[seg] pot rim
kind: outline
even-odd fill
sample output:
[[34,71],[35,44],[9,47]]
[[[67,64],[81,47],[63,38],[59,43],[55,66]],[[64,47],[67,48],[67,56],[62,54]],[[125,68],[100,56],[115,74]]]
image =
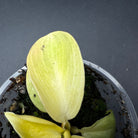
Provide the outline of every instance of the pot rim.
[[85,60],[84,59],[84,64],[85,64],[92,68],[93,69],[94,69],[99,72],[99,73],[103,75],[107,78],[119,89],[120,93],[124,94],[125,96],[125,102],[127,107],[128,107],[127,109],[130,117],[133,124],[134,137],[137,138],[138,138],[138,119],[137,114],[135,110],[134,106],[131,100],[126,91],[118,81],[108,72],[99,66],[89,61]]
[[[111,81],[120,91],[122,93],[125,95],[125,100],[129,115],[133,124],[134,136],[136,138],[138,138],[138,118],[133,104],[125,89],[122,86],[112,75],[105,70],[99,66],[89,61],[85,60],[83,60],[84,64],[97,71],[101,74],[103,75]],[[22,74],[22,70],[26,71],[27,69],[26,65],[25,67],[24,65],[22,68],[17,71],[12,75],[1,85],[0,90],[0,95],[5,91],[9,88],[7,87],[13,82],[10,80],[9,79],[13,77],[14,78],[15,78],[20,75]]]

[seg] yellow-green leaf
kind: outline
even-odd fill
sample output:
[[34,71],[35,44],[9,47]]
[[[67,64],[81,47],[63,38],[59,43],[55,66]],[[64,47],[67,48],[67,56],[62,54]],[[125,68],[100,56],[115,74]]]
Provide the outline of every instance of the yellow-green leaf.
[[[75,117],[79,111],[82,101],[84,93],[84,85],[85,81],[84,74],[84,68],[83,61],[81,55],[80,50],[76,41],[75,40],[69,33],[61,31],[57,31],[49,34],[48,35],[41,38],[34,44],[29,52],[27,59],[27,65],[30,76],[33,86],[37,92],[42,103],[48,114],[56,121],[62,123]],[[29,95],[33,92],[28,89]]]
[[[35,117],[26,115],[17,115],[13,113],[9,112],[6,112],[5,115],[14,128],[21,138],[61,138],[61,137],[65,130],[64,129],[49,121]],[[69,137],[64,137],[67,138]]]
[[71,138],[70,132],[68,130],[65,130],[64,134],[63,132],[63,138]]
[[107,113],[108,115],[101,119],[95,122],[92,126],[88,127],[83,127],[85,128],[80,129],[81,134],[86,138],[114,138],[115,136],[116,125],[115,124],[115,118],[113,112],[111,110],[107,111]]
[[32,83],[31,78],[29,75],[29,71],[27,71],[26,78],[27,78],[26,81],[27,88],[30,93],[29,92],[29,96],[34,105],[41,111],[44,112],[46,112],[46,110],[42,104],[42,102],[41,102],[38,94],[36,90],[36,89]]

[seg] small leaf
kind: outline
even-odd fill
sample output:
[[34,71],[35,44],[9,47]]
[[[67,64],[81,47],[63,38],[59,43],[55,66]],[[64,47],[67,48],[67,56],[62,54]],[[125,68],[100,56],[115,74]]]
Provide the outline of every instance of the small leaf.
[[[62,123],[75,117],[79,111],[80,109],[84,93],[84,85],[85,81],[84,74],[84,68],[83,61],[81,55],[80,50],[77,43],[73,37],[68,33],[60,31],[56,31],[49,34],[48,35],[41,38],[33,45],[27,57],[27,66],[29,74],[30,76],[26,79],[31,79],[33,86],[35,89],[39,97],[42,104],[49,115],[56,121],[60,123]],[[28,89],[29,94],[30,95],[34,92],[30,89]],[[29,88],[28,84],[27,83],[28,88]]]
[[[9,112],[6,112],[5,115],[14,128],[21,138],[51,138],[49,137],[54,138],[61,138],[61,137],[65,130],[64,129],[49,121],[35,117],[26,115],[17,115],[13,113]],[[69,137],[64,137],[67,138]]]
[[110,114],[101,119],[95,122],[92,126],[88,127],[85,127],[80,130],[81,134],[86,138],[114,138],[115,136],[115,130],[116,128],[115,125],[116,127],[115,122],[115,118],[113,113],[111,110],[107,111],[107,114]]
[[68,130],[65,130],[64,134],[63,132],[63,138],[71,138],[70,132]]
[[26,78],[27,78],[26,81],[27,88],[30,93],[29,92],[29,96],[34,105],[41,111],[44,112],[46,112],[46,110],[42,104],[42,103],[36,90],[36,89],[32,83],[31,78],[29,75],[29,71],[27,71]]

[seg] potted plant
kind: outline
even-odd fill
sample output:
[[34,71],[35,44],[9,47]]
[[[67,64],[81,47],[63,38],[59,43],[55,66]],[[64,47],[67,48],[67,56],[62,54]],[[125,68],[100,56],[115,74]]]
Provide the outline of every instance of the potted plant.
[[[133,106],[129,98],[124,90],[118,82],[109,74],[106,71],[92,63],[84,61],[85,71],[84,70],[83,62],[79,48],[75,40],[69,33],[58,31],[49,34],[46,36],[40,39],[34,44],[29,53],[27,59],[27,75],[25,66],[20,73],[14,74],[10,79],[12,83],[8,81],[8,87],[5,88],[5,83],[1,88],[1,98],[0,103],[1,119],[1,137],[5,136],[4,131],[9,128],[9,133],[13,138],[15,132],[10,125],[7,125],[4,113],[18,134],[22,137],[60,137],[69,138],[67,137],[75,138],[79,137],[92,138],[90,137],[99,138],[111,138],[115,136],[115,131],[117,127],[116,137],[137,137],[136,131],[138,123],[136,114]],[[31,108],[36,109],[30,114],[35,116],[23,115],[17,115],[17,113],[23,114],[28,113]],[[30,109],[26,109],[27,102]],[[7,111],[13,111],[15,114]],[[7,103],[6,107],[2,106]],[[110,110],[106,111],[106,109],[112,109]],[[46,119],[40,119],[40,117],[44,118]],[[115,121],[117,126],[115,128]],[[47,112],[44,115],[43,112]],[[85,92],[84,89],[84,84],[85,86]],[[27,87],[27,93],[26,90],[26,85]],[[9,101],[9,96],[11,96]],[[5,130],[2,127],[6,128]]]

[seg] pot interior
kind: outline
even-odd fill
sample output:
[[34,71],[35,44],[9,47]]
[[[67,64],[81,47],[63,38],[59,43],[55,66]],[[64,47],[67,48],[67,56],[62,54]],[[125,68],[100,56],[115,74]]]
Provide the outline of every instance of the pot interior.
[[[103,98],[106,100],[107,108],[113,110],[116,120],[116,138],[126,138],[137,137],[136,130],[136,126],[138,125],[137,120],[135,122],[135,120],[137,117],[134,109],[130,111],[130,109],[134,108],[132,103],[127,94],[124,90],[119,83],[115,82],[110,75],[109,73],[109,76],[101,68],[96,65],[86,61],[84,61],[85,65],[85,69],[90,72],[91,75],[95,78],[95,82],[94,82],[97,88],[100,92]],[[12,103],[13,104],[17,97],[18,97],[18,93],[16,91],[12,90],[9,90],[13,87],[14,83],[12,83],[16,80],[11,80],[11,78],[18,78],[22,73],[22,76],[25,72],[26,70],[25,66],[24,68],[18,71],[10,77],[10,80],[7,80],[4,84],[0,89],[0,112],[1,116],[0,121],[0,136],[3,138],[10,138],[10,129],[9,124],[7,120],[4,116],[4,112],[7,111],[9,111],[9,106],[10,108]],[[25,89],[21,86],[22,87],[16,89],[24,90]],[[14,106],[12,107],[13,109],[14,107]],[[2,129],[5,128],[7,129]]]

